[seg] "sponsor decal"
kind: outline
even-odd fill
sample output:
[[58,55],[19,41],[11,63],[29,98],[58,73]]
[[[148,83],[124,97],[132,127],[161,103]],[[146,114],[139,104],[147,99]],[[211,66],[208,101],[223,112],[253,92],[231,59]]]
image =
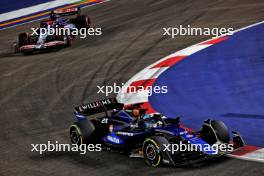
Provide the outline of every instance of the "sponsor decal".
[[183,135],[189,133],[187,131],[183,131],[183,132],[178,133],[181,135]]
[[85,119],[85,116],[84,115],[76,114],[77,119]]
[[191,138],[195,136],[192,134],[187,134],[186,137]]
[[102,106],[107,105],[112,103],[111,99],[105,99],[107,100],[103,100],[91,103],[84,105],[83,104],[80,108],[80,111],[83,111],[88,109],[92,109]]
[[121,144],[124,142],[122,140],[115,136],[114,135],[113,133],[112,135],[108,135],[106,138],[107,141],[113,143],[117,144]]
[[125,132],[119,132],[121,131],[117,132],[118,135],[129,136],[134,136],[134,134],[133,133]]
[[101,121],[101,123],[106,124],[108,123],[108,118],[103,118]]

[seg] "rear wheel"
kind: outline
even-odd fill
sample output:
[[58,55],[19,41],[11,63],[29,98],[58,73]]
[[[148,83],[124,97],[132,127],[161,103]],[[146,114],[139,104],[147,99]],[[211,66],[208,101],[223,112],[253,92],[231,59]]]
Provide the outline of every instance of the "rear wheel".
[[18,47],[25,46],[25,45],[29,45],[29,34],[27,32],[19,34],[18,39]]
[[78,146],[84,144],[84,138],[79,125],[78,126],[78,122],[77,124],[76,122],[72,124],[70,128],[70,137],[71,141],[73,144],[77,144]]
[[82,28],[86,28],[86,29],[90,28],[91,22],[90,18],[88,16],[84,15],[82,15],[78,16],[74,21],[75,21],[75,24],[78,29]]
[[72,36],[66,36],[66,41],[67,39],[66,43],[66,47],[68,47],[72,46],[73,38]]
[[95,128],[93,124],[90,120],[87,119],[82,121],[73,123],[70,128],[70,138],[72,143],[75,144],[79,145],[84,144],[89,144],[94,142],[94,134]]

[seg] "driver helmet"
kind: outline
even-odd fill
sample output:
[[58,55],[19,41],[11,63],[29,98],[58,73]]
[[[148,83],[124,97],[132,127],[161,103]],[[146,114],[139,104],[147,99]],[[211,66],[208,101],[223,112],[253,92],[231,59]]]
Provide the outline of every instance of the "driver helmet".
[[140,117],[140,109],[138,108],[133,108],[132,111],[132,115],[135,117]]
[[50,15],[50,19],[53,21],[55,21],[57,19],[57,15],[52,11]]
[[137,117],[144,118],[146,114],[147,109],[139,107],[135,107],[132,109],[132,113],[134,117]]

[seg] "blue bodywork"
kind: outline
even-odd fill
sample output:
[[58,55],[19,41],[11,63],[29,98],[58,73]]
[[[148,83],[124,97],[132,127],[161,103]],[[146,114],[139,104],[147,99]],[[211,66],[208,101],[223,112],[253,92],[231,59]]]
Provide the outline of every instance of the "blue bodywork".
[[[191,132],[184,127],[180,125],[178,126],[174,124],[167,124],[163,126],[150,126],[156,123],[155,119],[149,118],[139,125],[137,122],[134,121],[137,120],[124,110],[120,110],[111,114],[108,118],[107,116],[96,120],[100,121],[100,126],[105,125],[106,132],[102,137],[103,142],[109,144],[120,147],[124,146],[133,145],[143,139],[143,140],[147,137],[157,134],[162,134],[180,138],[181,139],[189,142],[189,144],[197,145],[201,146],[201,152],[206,153],[204,154],[213,155],[218,153],[212,148],[207,149],[209,144],[202,139],[197,133]],[[86,120],[85,116],[79,113],[75,113],[76,117],[79,122]],[[166,121],[166,118],[163,119]]]

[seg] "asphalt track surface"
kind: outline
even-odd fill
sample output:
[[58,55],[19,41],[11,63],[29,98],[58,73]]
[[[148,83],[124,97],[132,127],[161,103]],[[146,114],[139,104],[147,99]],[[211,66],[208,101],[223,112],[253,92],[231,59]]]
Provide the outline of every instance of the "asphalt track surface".
[[162,27],[181,25],[190,25],[202,27],[229,27],[240,28],[263,20],[264,4],[263,0],[247,0],[213,1],[205,0],[201,1],[149,0],[140,1],[132,0],[112,1],[85,9],[84,12],[91,16],[95,27],[103,27],[103,36],[92,37],[85,39],[77,39],[72,47],[58,51],[27,56],[11,54],[11,45],[20,31],[28,30],[32,26],[38,26],[37,22],[6,30],[0,32],[0,112],[1,133],[0,138],[0,175],[6,176],[11,175],[64,175],[189,175],[264,175],[263,164],[226,158],[218,159],[187,167],[171,168],[148,168],[141,159],[131,159],[119,154],[102,152],[83,155],[72,152],[47,152],[41,156],[37,153],[31,151],[31,143],[47,143],[47,141],[58,141],[62,143],[69,143],[68,127],[74,120],[72,113],[74,106],[105,97],[103,94],[96,94],[98,85],[113,85],[113,82],[122,83],[146,66],[169,54],[206,39],[200,36],[192,37],[179,37],[172,39],[162,36]]

